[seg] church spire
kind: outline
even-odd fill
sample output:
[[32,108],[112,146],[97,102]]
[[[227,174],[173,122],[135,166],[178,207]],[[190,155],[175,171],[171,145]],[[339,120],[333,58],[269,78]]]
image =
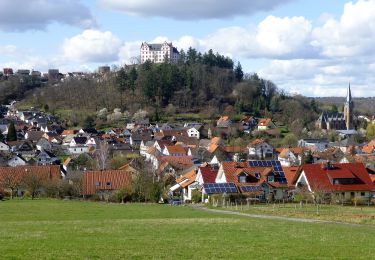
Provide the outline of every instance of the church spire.
[[346,102],[348,103],[352,102],[352,99],[350,85],[350,81],[349,83],[349,87],[348,85],[347,93]]

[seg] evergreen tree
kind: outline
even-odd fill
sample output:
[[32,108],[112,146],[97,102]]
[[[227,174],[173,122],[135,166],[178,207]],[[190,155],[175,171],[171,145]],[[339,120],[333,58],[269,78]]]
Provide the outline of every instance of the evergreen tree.
[[238,62],[236,67],[235,68],[234,72],[236,80],[239,82],[241,82],[243,79],[244,74],[242,70],[242,66],[241,66],[240,62]]
[[123,106],[123,93],[127,90],[129,86],[128,81],[128,75],[124,67],[122,67],[119,71],[116,78],[117,87],[118,89],[121,93],[121,109]]
[[7,141],[16,141],[17,139],[17,135],[15,127],[14,122],[11,122],[8,128],[7,139]]
[[136,81],[138,76],[137,73],[135,66],[133,66],[130,71],[129,74],[129,87],[133,94],[134,94],[134,93],[136,86]]

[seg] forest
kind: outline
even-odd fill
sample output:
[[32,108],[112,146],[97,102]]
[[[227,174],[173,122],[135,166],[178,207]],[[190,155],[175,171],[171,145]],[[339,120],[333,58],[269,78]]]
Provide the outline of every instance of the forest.
[[289,125],[293,123],[306,126],[317,118],[319,111],[318,106],[315,101],[302,96],[291,96],[279,89],[272,81],[261,78],[256,74],[248,74],[243,72],[240,62],[234,63],[232,59],[210,50],[203,54],[190,47],[186,52],[181,49],[179,63],[173,64],[166,61],[158,64],[147,62],[142,64],[125,66],[104,75],[94,74],[84,78],[66,78],[62,81],[57,83],[44,83],[27,80],[21,81],[6,81],[0,82],[1,98],[3,102],[13,99],[22,100],[21,105],[42,108],[65,119],[76,121],[86,120],[90,116],[96,115],[101,109],[127,111],[133,113],[140,109],[147,110],[156,119],[161,119],[164,114],[189,113],[199,114],[204,118],[213,119],[229,110],[232,114],[237,115],[245,114],[257,116],[269,116],[283,124]]

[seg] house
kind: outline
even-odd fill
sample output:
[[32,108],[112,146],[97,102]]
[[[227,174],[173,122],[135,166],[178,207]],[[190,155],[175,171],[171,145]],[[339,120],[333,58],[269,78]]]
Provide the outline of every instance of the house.
[[21,155],[25,156],[32,156],[34,155],[34,151],[33,147],[31,143],[27,141],[9,141],[7,144],[9,145],[11,152],[23,154]]
[[27,131],[25,135],[25,139],[33,143],[36,143],[43,137],[44,133],[45,132],[39,131]]
[[[188,153],[185,149],[185,148],[180,145],[175,145],[171,146],[165,146],[162,152],[164,154],[162,155],[171,156],[184,156],[188,155]],[[191,154],[190,155],[191,157]]]
[[142,156],[146,156],[147,149],[148,150],[151,146],[152,148],[155,142],[153,141],[147,141],[147,142],[145,141],[144,143],[143,139],[140,144],[139,151],[140,149],[140,155]]
[[50,142],[56,144],[62,144],[63,141],[58,133],[54,132],[47,132],[42,136]]
[[155,170],[159,177],[163,177],[167,174],[172,174],[170,175],[176,176],[178,172],[180,172],[194,166],[191,156],[160,156],[154,161],[153,165],[153,169]]
[[240,122],[245,133],[250,133],[253,128],[257,125],[257,123],[254,117],[250,116],[243,116],[240,121]]
[[335,164],[327,163],[322,165],[316,164],[307,164],[302,167],[302,171],[295,185],[296,188],[305,189],[310,192],[314,199],[316,200],[328,197],[327,200],[335,202],[351,202],[358,200],[366,204],[371,198],[375,188],[364,165],[361,163],[357,163]]
[[37,150],[42,151],[51,151],[52,149],[52,145],[47,139],[43,138],[41,138],[36,144],[36,146]]
[[279,160],[282,166],[293,166],[298,165],[301,163],[302,157],[302,148],[298,147],[296,148],[283,148],[280,152],[278,156],[278,160]]
[[197,172],[196,179],[195,181],[197,182],[199,186],[201,186],[206,183],[215,183],[215,181],[218,171],[219,168],[208,164],[202,167],[199,167]]
[[179,58],[179,53],[177,49],[172,44],[167,42],[154,44],[151,44],[144,42],[141,45],[140,51],[141,63],[145,63],[146,61],[150,61],[154,63],[161,63],[165,61],[165,59],[166,59],[172,63],[177,63],[177,62]]
[[232,121],[230,120],[228,116],[221,116],[216,123],[216,127],[219,128],[227,128],[231,126],[232,125]]
[[35,158],[37,163],[37,165],[47,165],[54,164],[54,163],[59,161],[58,157],[57,157],[52,153],[48,151],[37,151]]
[[302,139],[298,141],[298,147],[306,148],[312,151],[323,151],[328,148],[329,144],[328,146],[329,143],[327,139]]
[[8,145],[5,143],[0,141],[0,152],[6,152],[6,153],[10,151],[10,149],[9,145]]
[[184,202],[187,201],[191,201],[192,199],[192,192],[197,189],[197,185],[195,185],[196,175],[196,169],[194,168],[189,171],[180,177],[176,179],[176,184],[174,185],[170,188],[170,192],[175,193],[179,191],[181,192],[182,198]]
[[132,173],[127,171],[119,170],[106,170],[102,171],[88,171],[83,174],[82,179],[82,195],[87,196],[97,195],[102,198],[108,198],[114,191],[119,190],[130,187],[132,184]]
[[239,146],[222,146],[221,149],[228,159],[229,160],[235,161],[239,161],[247,159],[247,151],[248,151],[245,147]]
[[24,158],[20,155],[15,155],[13,156],[8,160],[7,165],[11,167],[22,166],[26,165],[28,164]]
[[275,199],[280,200],[286,199],[288,187],[280,163],[277,161],[250,161],[248,162],[222,162],[217,174],[215,181],[215,183],[233,183],[238,189],[242,193],[248,196],[255,197],[259,199],[264,200],[268,198],[271,193]]
[[273,147],[269,144],[263,139],[254,139],[247,147],[249,156],[257,158],[269,158],[273,156]]
[[262,131],[266,130],[273,129],[277,128],[275,124],[273,123],[271,118],[262,118],[260,119],[259,120],[259,121],[257,125],[257,129],[258,131]]
[[75,138],[74,136],[69,144],[68,150],[70,154],[75,155],[84,153],[88,153],[90,149],[91,148],[86,145],[88,139],[87,137],[77,136]]
[[199,130],[194,127],[189,128],[187,130],[187,134],[189,137],[193,137],[197,139],[200,139],[200,134]]

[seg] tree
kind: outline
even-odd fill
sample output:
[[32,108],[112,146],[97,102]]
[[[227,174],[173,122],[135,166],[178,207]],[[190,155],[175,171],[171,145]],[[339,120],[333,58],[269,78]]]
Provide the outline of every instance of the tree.
[[369,123],[366,129],[366,137],[369,139],[371,139],[375,137],[375,124],[373,123],[370,124]]
[[134,92],[136,88],[136,81],[138,77],[137,72],[135,66],[133,66],[130,71],[129,74],[129,88],[132,92],[134,96]]
[[31,198],[34,199],[38,192],[42,187],[43,185],[43,181],[40,175],[34,172],[30,171],[29,172],[25,172],[25,173],[22,177],[21,183],[22,181],[22,186],[31,194]]
[[117,87],[121,94],[121,107],[123,107],[123,94],[129,87],[129,80],[128,75],[124,67],[122,67],[119,71],[116,78],[117,86]]
[[12,121],[9,126],[8,128],[7,141],[16,141],[17,139],[17,135],[15,127],[14,122]]
[[91,116],[87,116],[84,121],[84,127],[87,128],[91,128],[95,126],[95,119]]
[[96,150],[96,158],[98,165],[99,169],[103,171],[104,170],[106,169],[109,155],[109,147],[108,143],[104,140],[104,141],[99,142],[98,146]]
[[293,133],[291,133],[287,134],[283,139],[282,142],[283,144],[288,146],[291,147],[295,147],[297,145],[298,141],[296,137]]
[[17,178],[15,178],[14,174],[8,171],[6,171],[4,175],[1,183],[0,184],[3,189],[8,189],[11,191],[10,196],[11,199],[13,199],[14,191],[18,188],[20,183],[17,180]]
[[239,61],[237,64],[237,65],[234,70],[234,74],[237,81],[237,82],[241,82],[243,79],[244,74],[242,70],[242,67]]

